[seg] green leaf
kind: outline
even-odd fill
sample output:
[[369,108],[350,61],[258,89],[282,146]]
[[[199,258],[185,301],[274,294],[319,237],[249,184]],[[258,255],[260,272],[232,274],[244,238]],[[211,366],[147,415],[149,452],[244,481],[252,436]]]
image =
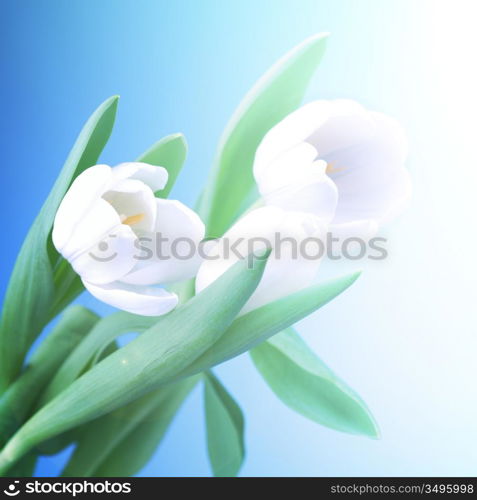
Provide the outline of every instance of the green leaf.
[[300,105],[309,82],[324,53],[326,34],[320,34],[306,40],[283,57],[267,72],[262,77],[248,93],[233,115],[224,132],[219,148],[211,179],[202,197],[200,205],[200,213],[208,228],[208,237],[220,237],[238,215],[244,200],[250,193],[254,185],[252,170],[253,162],[256,149],[266,133],[275,125]]
[[50,309],[46,323],[49,323],[53,319],[69,304],[84,291],[84,286],[79,275],[74,270],[67,260],[62,257],[59,257],[54,270],[54,277],[53,275],[55,293],[53,303]]
[[256,288],[262,276],[267,259],[262,256],[251,263],[246,259],[238,262],[211,285],[185,304],[158,319],[157,323],[137,338],[102,361],[89,370],[32,417],[13,437],[0,453],[0,474],[4,473],[18,459],[36,445],[67,430],[110,412],[169,382],[180,372],[214,344],[226,330]]
[[204,376],[204,397],[206,417],[207,438],[209,458],[215,477],[236,477],[243,463],[245,451],[244,442],[244,419],[241,409],[235,401],[212,372],[206,372]]
[[193,375],[241,354],[252,348],[312,313],[336,297],[354,283],[361,273],[358,272],[310,287],[256,309],[236,319],[224,334],[216,343],[184,370],[178,374],[176,378]]
[[343,432],[377,438],[379,434],[377,424],[366,405],[357,394],[341,380],[320,360],[295,331],[289,328],[253,349],[251,355],[255,365],[270,387],[281,401],[295,411],[312,420],[327,427]]
[[158,141],[148,150],[137,159],[138,161],[164,167],[168,172],[169,176],[167,185],[164,189],[155,193],[157,197],[167,198],[173,186],[184,163],[187,155],[187,144],[182,134],[171,134]]
[[0,449],[4,445],[10,436],[21,426],[47,382],[56,371],[66,357],[100,318],[96,314],[81,306],[71,306],[62,316],[54,329],[40,345],[32,357],[25,370],[15,382],[9,387],[0,400]]
[[24,242],[17,259],[9,284],[5,299],[0,327],[0,392],[5,389],[8,385],[19,373],[25,356],[32,343],[49,320],[52,307],[55,301],[55,287],[52,270],[59,260],[59,255],[53,247],[50,235],[55,215],[61,200],[74,179],[87,168],[95,164],[111,133],[115,117],[118,98],[115,96],[104,102],[92,115],[83,128],[63,168],[39,214],[36,218]]
[[119,336],[128,333],[141,333],[158,321],[157,318],[145,317],[131,314],[126,312],[120,311],[103,318],[99,321],[71,354],[65,359],[46,389],[43,393],[39,407],[43,406],[59,394],[70,385],[85,371],[95,356],[99,354]]
[[131,476],[138,472],[146,463],[159,445],[168,427],[183,401],[197,383],[198,377],[192,377],[176,383],[166,385],[144,396],[133,402],[83,426],[75,451],[61,475],[72,477],[120,477]]
[[[153,454],[160,444],[178,410],[187,396],[195,386],[197,378],[192,377],[172,385],[176,389],[161,403],[124,439],[114,449],[95,472],[94,477],[123,477],[132,476],[139,472],[149,461]],[[165,385],[164,389],[170,387]]]
[[[67,447],[77,441],[79,431],[82,427],[77,427],[71,429],[48,440],[44,441],[35,447],[37,453],[43,455],[55,455],[59,453]],[[119,348],[115,340],[113,340],[108,346],[97,353],[97,355],[99,360],[103,359],[114,352]],[[43,398],[37,406],[35,411],[37,411],[50,400],[44,401]],[[87,366],[84,371],[88,370],[89,366]]]

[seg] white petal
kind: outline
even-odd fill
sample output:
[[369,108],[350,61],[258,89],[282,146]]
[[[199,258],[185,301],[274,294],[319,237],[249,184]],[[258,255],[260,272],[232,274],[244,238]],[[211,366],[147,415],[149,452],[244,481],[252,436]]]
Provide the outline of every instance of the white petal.
[[277,260],[271,257],[267,263],[261,282],[252,296],[242,309],[240,315],[244,314],[276,300],[280,299],[299,291],[313,284],[316,279],[320,262],[316,261],[300,259],[302,260],[283,259]]
[[[290,213],[274,207],[263,207],[250,212],[241,219],[224,235],[210,252],[210,258],[220,257],[215,260],[208,259],[203,262],[196,277],[196,291],[199,292],[211,284],[231,266],[239,260],[239,256],[226,252],[226,240],[229,247],[244,238],[236,248],[244,258],[253,251],[266,246],[273,248],[260,283],[254,293],[241,311],[242,314],[279,298],[286,296],[311,284],[315,278],[324,250],[324,242],[321,246],[315,242],[324,241],[324,226],[316,217],[300,213]],[[301,251],[304,240],[309,238],[317,239],[308,241],[307,258]]]
[[154,191],[162,190],[166,185],[168,180],[168,172],[164,167],[156,166],[145,163],[137,162],[129,162],[125,163],[122,163],[112,168],[114,178],[120,180],[129,178],[131,179],[135,179],[143,182]]
[[286,210],[310,213],[318,216],[326,221],[330,221],[334,215],[338,197],[337,188],[325,173],[327,163],[321,160],[314,161],[317,153],[314,147],[306,143],[301,143],[280,155],[264,169],[257,180],[260,193],[268,205],[276,206]]
[[[56,213],[52,235],[53,242],[57,250],[66,257],[82,248],[75,248],[76,244],[85,249],[91,244],[86,243],[86,247],[77,239],[69,244],[70,239],[82,220],[91,216],[91,212],[96,212],[96,223],[91,233],[99,232],[100,236],[117,224],[117,218],[110,211],[106,214],[107,209],[97,203],[107,189],[112,177],[111,168],[106,165],[97,165],[87,169],[76,178],[65,195]],[[98,209],[102,213],[97,213]],[[69,249],[65,249],[68,244]]]
[[174,294],[159,288],[130,285],[117,282],[101,286],[92,284],[83,280],[84,285],[89,292],[99,300],[122,310],[135,314],[146,316],[161,316],[173,310],[178,305],[178,297]]
[[316,101],[303,106],[289,115],[270,130],[265,136],[257,149],[254,164],[254,174],[256,178],[259,178],[263,170],[278,156],[289,149],[305,141],[328,117],[329,113],[329,103],[326,101]]
[[227,231],[223,237],[212,241],[207,246],[207,257],[199,269],[196,279],[196,289],[200,291],[214,281],[230,267],[239,260],[256,251],[272,246],[275,233],[279,231],[279,227],[285,216],[284,211],[275,207],[262,207],[249,212],[240,219]]
[[131,225],[135,231],[152,231],[155,225],[156,217],[156,199],[151,188],[141,181],[132,179],[124,179],[113,183],[110,189],[102,197],[111,204],[119,215],[123,223]]
[[297,252],[294,256],[293,243],[281,245],[281,253],[279,253],[276,246],[272,252],[267,263],[261,282],[252,296],[241,311],[242,315],[252,310],[301,290],[313,284],[316,278],[322,258],[325,252],[325,226],[318,221],[315,217],[299,213],[288,212],[282,222],[279,230],[282,241],[289,237],[297,243]]
[[399,214],[409,201],[411,193],[411,184],[409,174],[405,167],[389,170],[385,175],[377,174],[369,169],[364,169],[360,172],[335,181],[339,190],[340,198],[333,223],[338,224],[355,220],[372,219],[381,224],[387,222]]
[[[314,161],[317,155],[316,149],[308,143],[303,142],[279,155],[265,168],[256,177],[259,190],[262,195],[281,189],[298,180],[303,178],[307,178],[314,170],[322,173],[323,169],[315,168]],[[325,167],[327,163],[323,162]]]
[[71,262],[79,255],[86,251],[116,229],[120,222],[119,216],[112,206],[101,198],[92,202],[88,211],[84,213],[82,219],[78,221],[68,241],[61,251],[62,255]]
[[292,181],[287,187],[263,196],[266,203],[280,208],[289,211],[303,212],[317,216],[326,223],[332,220],[335,215],[335,211],[338,204],[338,190],[334,182],[326,174],[312,171],[314,167],[310,166],[308,178],[304,176],[298,181]]
[[141,245],[149,250],[142,253],[144,257],[150,257],[143,260],[139,260],[136,266],[128,275],[123,278],[124,282],[143,285],[148,284],[168,283],[187,279],[195,276],[201,262],[198,247],[205,234],[205,227],[199,216],[185,205],[176,200],[156,199],[157,215],[155,233],[142,233]]
[[[350,144],[347,136],[343,147],[334,150],[325,155],[319,156],[329,163],[328,174],[337,186],[339,194],[339,201],[333,223],[345,223],[355,220],[372,219],[379,223],[387,221],[399,213],[408,201],[411,193],[411,185],[409,175],[403,164],[407,154],[407,142],[405,134],[402,128],[395,120],[380,113],[367,112],[367,119],[372,121],[373,125],[372,132],[357,143]],[[336,131],[336,141],[340,140],[341,131]]]
[[320,158],[325,157],[335,151],[344,149],[360,143],[370,138],[375,132],[376,124],[371,115],[365,108],[355,101],[343,99],[327,101],[329,114],[306,140],[318,150]]
[[70,261],[73,268],[81,277],[89,282],[97,284],[105,284],[118,280],[128,273],[137,263],[137,256],[139,252],[136,245],[137,237],[130,227],[125,225],[118,225],[96,242],[92,246],[85,251],[73,257]]

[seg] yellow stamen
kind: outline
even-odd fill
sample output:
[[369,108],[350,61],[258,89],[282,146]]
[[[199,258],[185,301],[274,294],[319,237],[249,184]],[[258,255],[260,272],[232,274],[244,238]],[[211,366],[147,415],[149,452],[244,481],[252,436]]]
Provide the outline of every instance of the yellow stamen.
[[131,226],[140,222],[144,219],[145,215],[144,213],[140,213],[140,214],[133,215],[125,218],[122,220],[122,224],[129,225]]
[[339,172],[344,170],[344,167],[340,168],[335,168],[334,163],[331,162],[327,164],[325,172],[327,173],[325,174],[331,174]]

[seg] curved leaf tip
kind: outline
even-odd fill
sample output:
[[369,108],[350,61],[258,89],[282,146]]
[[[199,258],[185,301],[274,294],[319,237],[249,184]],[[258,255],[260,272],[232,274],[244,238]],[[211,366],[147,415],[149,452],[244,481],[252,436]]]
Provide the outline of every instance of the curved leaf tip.
[[252,350],[251,355],[255,365],[271,389],[283,403],[300,414],[326,427],[343,432],[377,439],[380,435],[379,429],[375,419],[367,406],[357,393],[346,384],[327,366],[316,355],[293,329],[288,328]]

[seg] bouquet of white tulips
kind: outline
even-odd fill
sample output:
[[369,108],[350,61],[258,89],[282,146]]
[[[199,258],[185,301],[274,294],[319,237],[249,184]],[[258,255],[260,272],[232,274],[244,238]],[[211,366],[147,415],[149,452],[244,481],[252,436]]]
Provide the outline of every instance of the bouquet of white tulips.
[[[296,255],[292,243],[302,246],[310,241],[324,241],[327,232],[351,238],[372,238],[383,224],[399,213],[409,197],[410,183],[405,166],[406,138],[396,121],[349,100],[315,101],[300,107],[308,83],[324,53],[326,35],[317,35],[303,42],[275,64],[249,92],[232,117],[223,134],[212,171],[194,210],[168,197],[186,159],[187,146],[182,134],[167,135],[135,160],[110,167],[97,161],[112,131],[118,100],[115,96],[102,103],[85,124],[51,192],[31,228],[16,261],[4,303],[0,329],[0,475],[32,476],[38,456],[55,453],[74,443],[74,451],[62,473],[69,476],[128,476],[136,474],[148,461],[187,395],[199,384],[203,385],[209,458],[215,476],[237,476],[245,457],[244,418],[238,405],[212,371],[215,366],[248,350],[256,367],[277,397],[292,409],[322,425],[347,433],[377,437],[377,426],[365,403],[317,357],[291,326],[338,296],[358,278],[359,272],[322,283],[316,278],[323,255]],[[84,291],[119,310],[103,318],[73,301]],[[126,333],[138,334],[131,342],[121,346],[117,338]],[[49,332],[31,354],[32,344],[47,326]]]

